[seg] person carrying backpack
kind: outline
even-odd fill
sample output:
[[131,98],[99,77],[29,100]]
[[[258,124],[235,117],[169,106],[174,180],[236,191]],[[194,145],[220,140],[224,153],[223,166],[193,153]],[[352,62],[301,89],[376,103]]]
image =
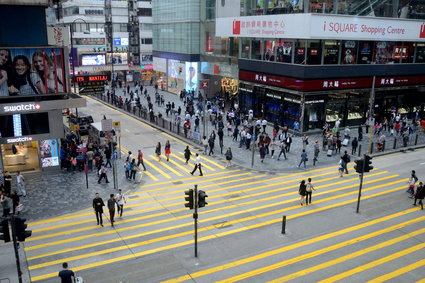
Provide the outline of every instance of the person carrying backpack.
[[341,164],[346,174],[348,174],[348,169],[347,167],[349,162],[351,161],[349,156],[347,152],[348,151],[345,151],[343,156],[341,158],[342,162]]
[[408,181],[409,186],[407,191],[405,191],[409,193],[409,198],[413,198],[414,191],[415,185],[415,184],[418,180],[415,170],[412,170],[411,172],[411,176],[409,180]]

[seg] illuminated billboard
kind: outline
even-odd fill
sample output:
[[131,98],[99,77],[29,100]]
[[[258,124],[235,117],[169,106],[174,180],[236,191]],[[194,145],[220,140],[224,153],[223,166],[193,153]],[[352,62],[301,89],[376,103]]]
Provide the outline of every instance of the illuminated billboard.
[[65,75],[64,48],[0,48],[0,97],[49,94],[55,94],[67,92],[67,84]]

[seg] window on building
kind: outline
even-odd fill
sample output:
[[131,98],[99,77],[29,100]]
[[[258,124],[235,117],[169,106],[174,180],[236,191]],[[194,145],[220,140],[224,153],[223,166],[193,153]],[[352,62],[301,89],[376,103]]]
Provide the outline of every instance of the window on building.
[[305,64],[305,60],[306,56],[305,52],[307,41],[305,40],[298,40],[296,41],[295,52],[295,56],[294,63],[297,64]]
[[276,42],[272,40],[265,40],[264,43],[264,48],[262,48],[264,53],[262,59],[266,61],[275,61]]
[[359,44],[358,51],[358,55],[357,64],[371,64],[372,62],[373,50],[374,42],[368,41],[360,41]]
[[206,19],[209,20],[215,19],[215,6],[216,0],[206,0]]
[[241,40],[242,40],[241,46],[241,50],[240,54],[241,58],[245,59],[249,59],[250,57],[251,41],[250,39],[246,39],[242,38]]
[[141,44],[152,44],[152,38],[141,38]]
[[324,64],[338,64],[339,58],[339,54],[340,42],[338,41],[325,41],[324,46]]
[[262,59],[262,41],[260,40],[252,40],[252,48],[251,59],[260,60]]
[[103,15],[103,9],[85,9],[84,13],[87,15]]
[[150,8],[139,8],[137,11],[137,15],[140,16],[151,17],[152,15],[152,9]]
[[152,29],[152,24],[148,23],[141,23],[139,28],[140,28],[141,31],[151,31]]
[[308,41],[307,56],[307,64],[310,65],[320,65],[321,63],[321,57],[322,45],[320,40],[310,40]]
[[357,48],[358,46],[357,41],[353,41],[351,40],[349,41],[342,41],[342,49],[341,60],[341,64],[356,64],[357,58]]
[[116,32],[128,32],[127,24],[123,23],[119,24],[113,24],[113,31]]
[[77,15],[79,14],[79,7],[68,7],[70,8],[65,8],[64,11],[64,16],[68,16]]
[[416,43],[416,58],[415,62],[418,63],[425,63],[425,43]]

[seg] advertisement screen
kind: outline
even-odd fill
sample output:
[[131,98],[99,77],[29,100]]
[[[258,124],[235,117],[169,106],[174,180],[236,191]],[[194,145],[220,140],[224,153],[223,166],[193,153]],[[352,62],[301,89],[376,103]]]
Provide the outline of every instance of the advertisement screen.
[[45,134],[49,133],[49,128],[48,113],[43,113],[19,114],[0,116],[0,138],[19,137],[28,135],[32,135]]
[[105,65],[106,63],[106,58],[105,54],[86,54],[81,56],[81,65],[85,66],[100,65]]
[[196,90],[198,87],[198,63],[196,62],[187,62],[185,63],[186,75],[185,84],[186,86],[186,90]]
[[63,48],[34,48],[22,49],[24,48],[14,49],[0,48],[0,97],[27,95],[54,94],[67,92],[65,76],[64,53]]
[[42,163],[42,167],[46,167],[59,166],[58,141],[54,139],[49,139],[51,140],[43,140],[39,141],[39,146],[41,159]]

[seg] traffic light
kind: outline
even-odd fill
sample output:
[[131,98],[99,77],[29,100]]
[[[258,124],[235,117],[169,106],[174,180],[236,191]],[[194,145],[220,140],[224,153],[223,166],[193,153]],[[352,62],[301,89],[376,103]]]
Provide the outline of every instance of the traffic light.
[[354,166],[354,170],[355,169],[357,173],[363,173],[364,160],[362,159],[357,159],[359,160],[355,160],[355,164],[357,165]]
[[189,209],[193,209],[194,207],[194,191],[195,190],[191,189],[187,191],[185,191],[186,198],[185,196],[185,198],[186,204],[185,202],[185,207],[189,207]]
[[30,230],[24,230],[27,228],[27,224],[25,224],[26,220],[27,219],[23,218],[15,217],[14,221],[16,237],[17,237],[18,241],[23,242],[24,242],[26,238],[30,237],[32,235],[32,231]]
[[10,235],[8,221],[7,219],[3,219],[1,220],[0,233],[0,240],[2,240],[6,243],[11,241]]
[[370,165],[372,165],[372,161],[370,160],[373,158],[368,155],[365,155],[364,158],[364,163],[365,161],[364,168],[364,172],[369,172],[375,168],[372,166]]
[[198,206],[199,208],[204,207],[208,204],[206,201],[206,197],[207,199],[208,195],[206,195],[205,191],[201,190],[199,190],[198,193]]

